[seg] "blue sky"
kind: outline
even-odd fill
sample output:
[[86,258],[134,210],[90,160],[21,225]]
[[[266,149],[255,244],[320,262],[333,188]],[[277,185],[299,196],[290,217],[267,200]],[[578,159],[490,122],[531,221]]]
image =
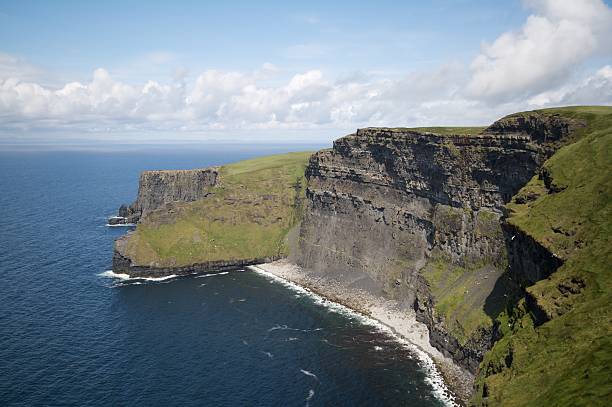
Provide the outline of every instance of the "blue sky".
[[[518,2],[508,2],[503,8],[490,1],[374,2],[307,2],[301,7],[285,2],[165,2],[130,1],[86,2],[41,2],[16,2],[0,6],[2,22],[0,30],[4,52],[22,56],[31,62],[62,74],[68,74],[86,79],[94,69],[102,66],[120,72],[152,54],[165,54],[170,60],[168,65],[187,66],[195,71],[213,68],[231,70],[250,70],[269,62],[292,69],[321,68],[339,73],[354,70],[405,71],[429,66],[451,59],[467,61],[477,53],[481,41],[494,39],[499,33],[520,25],[528,11]],[[130,72],[137,80],[140,73]]]
[[600,0],[569,0],[483,1],[448,1],[304,2],[147,2],[143,1],[67,2],[25,1],[0,3],[0,138],[29,137],[56,139],[76,134],[93,139],[268,139],[272,140],[332,138],[357,127],[379,125],[486,124],[500,115],[516,110],[577,103],[607,104],[612,102],[612,12],[609,4]]

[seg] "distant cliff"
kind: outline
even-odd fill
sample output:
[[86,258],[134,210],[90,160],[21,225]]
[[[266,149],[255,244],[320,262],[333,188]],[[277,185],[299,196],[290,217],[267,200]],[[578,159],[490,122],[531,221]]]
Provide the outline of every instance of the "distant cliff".
[[218,176],[218,167],[200,169],[186,170],[167,170],[145,171],[140,174],[138,193],[136,201],[130,205],[122,205],[119,209],[119,218],[116,217],[112,220],[116,223],[137,223],[140,218],[147,213],[171,202],[192,202],[202,199],[207,196],[210,188],[216,185]]
[[127,217],[138,217],[138,226],[135,231],[117,240],[113,260],[113,270],[133,276],[160,276],[172,274],[190,274],[240,268],[250,264],[269,262],[288,255],[288,235],[299,224],[305,184],[304,171],[310,152],[300,152],[257,158],[214,168],[183,171],[147,171],[141,174],[137,201],[128,208],[124,207],[119,211],[128,211]]

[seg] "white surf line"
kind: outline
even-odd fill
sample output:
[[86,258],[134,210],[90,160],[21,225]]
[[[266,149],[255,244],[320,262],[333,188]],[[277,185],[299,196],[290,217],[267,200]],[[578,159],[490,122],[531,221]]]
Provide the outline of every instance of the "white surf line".
[[174,274],[166,276],[160,277],[131,277],[130,275],[122,273],[114,273],[111,269],[97,275],[104,277],[118,279],[124,281],[135,281],[135,282],[143,280],[147,281],[156,282],[163,281],[178,277],[178,276]]
[[229,272],[220,272],[218,273],[209,273],[197,275],[194,277],[199,278],[200,278],[216,276],[229,274]]
[[128,274],[118,273],[114,273],[111,269],[106,271],[98,274],[98,276],[123,280],[130,280],[131,278]]
[[459,405],[448,388],[439,370],[430,355],[406,338],[397,333],[394,329],[381,321],[361,313],[348,307],[328,299],[319,294],[296,283],[267,271],[256,265],[246,267],[257,273],[283,285],[288,288],[300,293],[308,296],[315,300],[316,304],[324,306],[338,313],[352,317],[359,320],[362,324],[374,327],[390,336],[407,348],[411,349],[423,366],[426,373],[426,381],[432,386],[434,395],[448,406],[458,407]]

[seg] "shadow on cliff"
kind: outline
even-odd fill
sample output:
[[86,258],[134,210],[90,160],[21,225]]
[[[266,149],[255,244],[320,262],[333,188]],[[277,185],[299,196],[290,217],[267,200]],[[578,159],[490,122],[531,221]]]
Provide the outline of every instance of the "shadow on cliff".
[[521,272],[521,264],[519,256],[522,254],[517,252],[516,231],[510,229],[504,222],[502,227],[504,238],[504,242],[507,259],[506,269],[499,277],[495,283],[492,291],[485,300],[484,309],[485,313],[495,320],[502,311],[512,309],[524,295],[524,278]]
[[486,299],[484,306],[484,311],[491,319],[495,320],[501,312],[516,305],[519,300],[523,295],[523,291],[517,282],[512,277],[510,270],[506,270],[496,281],[493,289]]

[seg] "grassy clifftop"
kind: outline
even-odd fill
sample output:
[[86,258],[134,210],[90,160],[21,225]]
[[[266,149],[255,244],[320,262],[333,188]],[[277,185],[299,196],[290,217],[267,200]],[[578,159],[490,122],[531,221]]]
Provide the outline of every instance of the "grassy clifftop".
[[134,264],[159,267],[177,266],[221,260],[247,259],[285,255],[287,251],[287,234],[298,223],[301,216],[301,203],[305,188],[304,171],[311,152],[301,152],[271,156],[243,161],[221,167],[219,173],[219,184],[210,190],[211,195],[199,201],[188,203],[173,203],[150,213],[142,219],[136,230],[130,237],[123,254],[131,259]]
[[463,135],[467,136],[472,135],[477,135],[481,134],[486,127],[415,127],[413,128],[405,128],[408,130],[412,130],[425,133],[431,133],[439,135]]
[[[585,121],[587,125],[572,136],[575,142],[562,148],[545,163],[541,177],[536,176],[522,189],[508,206],[510,213],[508,222],[535,240],[564,261],[563,265],[549,277],[527,288],[527,297],[500,317],[502,338],[485,357],[477,382],[478,390],[474,400],[475,404],[514,406],[583,406],[608,405],[612,396],[612,255],[612,107],[576,107],[541,110],[541,114],[556,114]],[[531,315],[535,306],[544,316],[545,323]]]

